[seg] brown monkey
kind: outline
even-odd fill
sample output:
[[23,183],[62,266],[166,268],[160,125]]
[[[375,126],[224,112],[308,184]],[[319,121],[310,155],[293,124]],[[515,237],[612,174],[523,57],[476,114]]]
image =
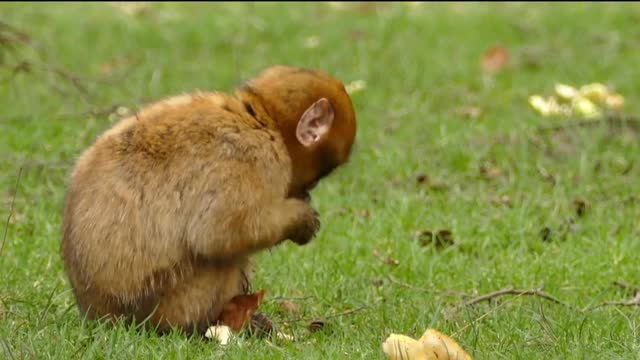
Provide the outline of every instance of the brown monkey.
[[310,204],[309,192],[318,181],[349,159],[356,132],[356,120],[351,101],[342,83],[322,72],[276,65],[235,91],[235,96],[214,92],[200,92],[168,98],[145,108],[135,116],[124,119],[103,134],[81,155],[73,171],[65,201],[62,249],[63,262],[81,313],[89,318],[145,322],[162,333],[178,327],[187,332],[203,332],[218,319],[225,305],[235,296],[247,292],[252,255],[289,239],[301,245],[311,241],[320,225],[318,215]]

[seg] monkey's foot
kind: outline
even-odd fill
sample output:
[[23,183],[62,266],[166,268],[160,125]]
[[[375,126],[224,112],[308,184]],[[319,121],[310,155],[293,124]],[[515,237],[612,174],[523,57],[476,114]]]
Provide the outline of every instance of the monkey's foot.
[[295,339],[291,336],[283,333],[277,330],[270,319],[265,315],[261,313],[257,313],[253,315],[251,320],[250,327],[253,334],[259,337],[270,336],[274,336],[279,339],[288,340],[290,341]]

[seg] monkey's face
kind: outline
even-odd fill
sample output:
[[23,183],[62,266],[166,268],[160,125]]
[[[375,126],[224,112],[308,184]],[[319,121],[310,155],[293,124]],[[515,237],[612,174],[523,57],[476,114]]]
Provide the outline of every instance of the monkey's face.
[[282,66],[276,66],[266,70],[262,74],[245,86],[253,95],[258,97],[271,118],[278,124],[292,161],[292,179],[289,192],[290,197],[308,198],[311,190],[324,178],[330,174],[337,168],[348,161],[356,134],[356,117],[350,98],[341,82],[320,71]]

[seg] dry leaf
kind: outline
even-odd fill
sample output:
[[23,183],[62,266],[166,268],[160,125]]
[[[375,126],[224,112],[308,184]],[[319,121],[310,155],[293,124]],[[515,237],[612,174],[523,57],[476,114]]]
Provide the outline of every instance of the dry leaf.
[[297,305],[290,301],[284,301],[280,303],[280,307],[282,310],[283,311],[287,313],[298,313],[299,310]]
[[368,210],[366,209],[362,209],[357,212],[358,216],[363,217],[361,218],[368,219],[370,216],[370,214]]
[[125,14],[130,16],[134,16],[145,12],[149,10],[150,6],[150,2],[107,2],[111,5]]
[[481,173],[488,179],[494,179],[502,175],[503,171],[499,168],[487,163],[488,164],[482,164],[480,168]]
[[386,259],[385,262],[385,264],[392,266],[397,266],[399,265],[399,261],[391,256],[390,254]]
[[482,114],[482,110],[478,107],[474,106],[469,106],[465,107],[459,108],[456,110],[456,114],[463,117],[471,119],[475,119],[479,118]]
[[509,196],[505,195],[504,195],[500,197],[492,197],[490,200],[490,202],[494,205],[503,205],[509,207],[510,209],[513,205],[512,201]]
[[482,57],[481,62],[482,70],[486,73],[492,74],[497,72],[501,70],[509,64],[510,58],[509,54],[505,48],[501,47],[494,47],[485,53]]
[[547,242],[551,241],[552,239],[552,230],[548,227],[544,227],[541,231],[540,233],[542,238],[542,241]]
[[313,332],[317,332],[322,330],[324,328],[325,324],[323,321],[321,321],[317,320],[319,321],[314,321],[309,324],[309,331],[313,333]]
[[271,320],[265,315],[260,313],[257,313],[252,316],[250,326],[251,324],[251,330],[254,335],[260,336],[273,333],[274,326]]
[[421,246],[428,246],[434,244],[437,250],[445,248],[454,244],[454,241],[451,230],[444,229],[434,233],[428,230],[417,232],[416,235]]
[[101,75],[107,76],[129,65],[129,61],[125,58],[121,57],[117,57],[104,63],[99,66],[99,71]]
[[416,176],[416,182],[419,184],[423,184],[434,190],[445,190],[449,187],[447,183],[441,180],[437,179],[433,179],[431,178],[427,175],[423,174],[420,174]]
[[589,205],[585,200],[581,199],[577,199],[573,201],[573,203],[577,216],[580,217],[584,216],[589,206]]
[[262,302],[266,290],[261,290],[253,294],[244,294],[238,295],[232,298],[229,303],[226,304],[218,320],[218,324],[226,325],[236,332],[241,331],[251,320],[257,309]]

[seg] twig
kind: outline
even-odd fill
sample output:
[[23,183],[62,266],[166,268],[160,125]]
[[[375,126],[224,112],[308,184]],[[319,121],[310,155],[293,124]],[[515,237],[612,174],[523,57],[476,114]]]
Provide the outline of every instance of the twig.
[[632,300],[628,301],[610,301],[604,302],[596,306],[596,308],[606,306],[626,306],[624,307],[640,306],[640,292],[636,292],[634,297]]
[[269,302],[282,301],[290,301],[301,300],[305,300],[313,298],[313,296],[293,297],[285,297],[279,296],[281,297],[275,297],[264,301],[265,303]]
[[555,303],[561,305],[572,308],[573,307],[548,294],[540,289],[519,290],[511,288],[507,288],[484,295],[480,296],[465,302],[458,307],[464,307],[473,305],[484,301],[488,301],[493,299],[499,297],[507,295],[528,296],[536,296]]
[[579,120],[559,125],[540,128],[536,131],[539,133],[557,132],[575,128],[583,128],[595,126],[605,123],[610,126],[617,125],[622,125],[626,124],[635,130],[640,130],[640,119],[632,116],[618,115],[613,114],[594,120]]
[[491,308],[491,309],[482,315],[472,321],[460,329],[454,332],[454,333],[450,335],[455,338],[456,337],[469,327],[485,318],[494,313],[502,307],[511,302],[516,300],[519,297],[523,295],[518,295],[518,296],[508,299],[504,302],[495,307]]
[[623,289],[624,290],[630,290],[635,294],[639,292],[640,292],[640,287],[636,286],[620,281],[614,281],[613,284],[614,285],[619,287]]
[[13,212],[15,199],[16,195],[18,191],[18,187],[22,172],[23,168],[22,165],[19,170],[18,176],[16,182],[15,189],[11,200],[9,212],[6,222],[5,227],[2,244],[1,243],[0,250],[0,258],[2,257],[3,251],[6,243],[8,231],[8,229]]
[[458,296],[468,298],[472,296],[461,292],[451,291],[443,291],[432,289],[423,288],[414,286],[397,280],[390,275],[389,274],[388,280],[393,284],[409,289],[417,291],[438,294],[446,294],[452,296]]
[[[351,309],[341,312],[335,313],[321,317],[321,319],[327,319],[344,316],[350,315],[364,310],[371,307],[373,305],[366,305]],[[285,324],[305,321],[306,322],[314,321],[319,318],[295,318],[288,320],[281,320],[280,322]]]
[[627,307],[640,306],[640,299],[633,299],[635,300],[627,301],[612,301],[604,302],[596,306],[596,308],[600,307],[609,306],[620,306]]

